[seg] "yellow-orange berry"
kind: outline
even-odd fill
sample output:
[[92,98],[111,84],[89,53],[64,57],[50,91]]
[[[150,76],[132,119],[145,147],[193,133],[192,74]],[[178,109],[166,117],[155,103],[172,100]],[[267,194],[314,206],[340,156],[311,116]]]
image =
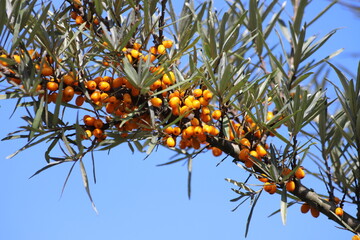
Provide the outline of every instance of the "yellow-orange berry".
[[260,144],[259,143],[256,147],[256,151],[261,158],[267,155],[267,152],[264,147]]
[[176,79],[175,80],[175,76],[174,73],[172,71],[168,71],[170,72],[165,73],[162,78],[162,81],[165,83],[163,84],[170,85],[174,84]]
[[47,82],[46,86],[48,90],[53,91],[59,90],[58,89],[59,86],[57,82],[50,81],[48,82]]
[[291,180],[292,181],[288,181],[286,184],[286,190],[290,192],[293,192],[294,191],[296,186],[295,187],[295,182]]
[[360,240],[360,236],[358,235],[354,235],[352,238],[352,240]]
[[160,44],[157,48],[157,53],[162,55],[166,53],[166,49],[164,45]]
[[303,179],[305,177],[305,173],[303,169],[300,167],[295,171],[295,177],[298,179]]
[[98,84],[98,88],[102,91],[109,91],[111,90],[111,86],[109,82],[103,81],[102,81]]
[[97,87],[97,83],[95,81],[91,80],[86,83],[86,87],[90,90],[95,90]]
[[213,95],[208,89],[207,89],[203,91],[203,96],[206,101],[208,101],[212,99]]
[[101,100],[101,95],[100,91],[96,90],[98,91],[94,91],[90,96],[91,100],[95,103]]
[[269,181],[269,180],[266,176],[265,174],[261,174],[258,178],[258,180],[264,183]]
[[193,92],[193,96],[196,97],[201,97],[202,95],[202,89],[194,89]]
[[263,187],[265,191],[271,194],[274,194],[276,192],[277,188],[276,184],[272,182],[267,182],[263,185],[265,186]]
[[141,44],[135,42],[133,45],[133,47],[135,50],[139,50],[141,48]]
[[192,107],[195,109],[200,109],[201,108],[201,104],[200,101],[195,99],[195,100],[192,101]]
[[343,210],[341,207],[337,207],[335,210],[335,214],[340,217],[343,216],[344,211]]
[[269,121],[272,119],[273,119],[274,115],[273,112],[269,111],[270,112],[267,112],[266,120]]
[[170,126],[168,127],[163,131],[168,134],[173,134],[173,127]]
[[180,127],[174,127],[173,130],[172,134],[174,134],[176,136],[180,135],[181,131]]
[[176,144],[175,139],[171,137],[168,137],[166,141],[167,146],[170,147],[174,147]]
[[170,40],[166,40],[162,42],[162,45],[166,48],[171,48],[173,44],[174,43]]
[[212,114],[212,118],[216,120],[219,120],[221,118],[222,114],[220,110],[215,110]]
[[75,20],[76,24],[80,25],[81,24],[85,22],[82,16],[78,15],[79,16],[76,16]]
[[162,104],[162,100],[160,98],[156,97],[154,99],[153,97],[150,101],[152,105],[156,107],[160,107]]
[[250,142],[247,138],[243,138],[240,140],[240,144],[243,148],[244,147],[250,148],[251,147],[251,143]]
[[96,138],[100,138],[101,139],[102,138],[104,134],[103,130],[96,128],[93,130],[93,134]]

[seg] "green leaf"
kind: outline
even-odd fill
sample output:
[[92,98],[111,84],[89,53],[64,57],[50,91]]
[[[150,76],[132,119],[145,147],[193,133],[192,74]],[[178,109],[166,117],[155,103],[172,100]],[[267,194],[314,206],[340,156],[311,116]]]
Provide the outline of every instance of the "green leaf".
[[249,229],[251,220],[253,212],[255,208],[257,202],[260,197],[260,196],[262,192],[261,190],[260,193],[255,196],[255,199],[253,203],[252,204],[250,212],[248,216],[247,222],[246,224],[245,237],[246,239]]
[[91,202],[93,208],[96,213],[98,214],[98,212],[94,203],[92,199],[92,197],[90,191],[88,180],[88,179],[85,167],[82,160],[80,159],[79,161],[81,173],[83,181],[83,183],[89,198]]
[[[44,107],[44,97],[45,96],[41,97],[40,102],[37,109],[36,114],[31,127],[34,129],[38,129],[39,128],[43,113]],[[31,131],[29,135],[29,139],[32,139],[34,136],[35,132],[33,131]]]

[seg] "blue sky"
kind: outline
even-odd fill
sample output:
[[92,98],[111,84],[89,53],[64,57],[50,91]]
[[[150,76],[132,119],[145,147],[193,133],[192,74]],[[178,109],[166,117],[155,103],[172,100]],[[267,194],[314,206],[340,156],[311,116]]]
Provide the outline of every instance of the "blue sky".
[[[114,149],[108,154],[104,152],[95,153],[96,161],[97,185],[91,184],[92,195],[99,212],[98,216],[92,209],[81,180],[80,169],[76,167],[61,198],[61,189],[71,164],[53,168],[29,180],[31,175],[46,164],[43,155],[46,145],[37,146],[22,153],[10,160],[5,158],[23,145],[25,141],[1,141],[0,150],[0,239],[15,240],[21,239],[26,240],[30,239],[45,240],[105,239],[109,240],[122,239],[130,240],[141,239],[244,239],[245,222],[250,209],[248,201],[234,212],[230,211],[238,204],[228,201],[236,196],[230,189],[232,185],[223,180],[226,177],[243,180],[247,177],[246,173],[228,161],[216,167],[220,158],[215,158],[210,154],[203,154],[194,159],[191,201],[187,196],[187,166],[181,163],[157,168],[156,165],[167,161],[173,154],[163,147],[144,161],[145,155],[139,154],[132,155],[126,145]],[[279,215],[267,217],[280,206],[280,196],[271,196],[264,193],[254,212],[248,240],[266,239],[270,240],[288,236],[293,240],[314,239],[351,239],[352,234],[334,227],[335,223],[328,221],[323,215],[316,219],[300,213],[298,205],[289,208],[287,225],[283,226]],[[342,7],[335,6],[312,28],[314,34],[324,35],[334,28],[343,27],[325,46],[321,53],[323,57],[344,46],[346,51],[331,62],[344,65],[355,72],[358,59],[352,57],[351,53],[360,52],[358,41],[360,30],[359,18]],[[0,101],[0,108],[0,138],[4,138],[9,131],[15,131],[21,123],[22,112],[18,110],[10,120],[9,118],[15,104],[11,101]],[[308,16],[315,16],[314,12],[323,8],[329,1],[318,1],[317,5],[309,9]],[[91,170],[91,159],[87,158],[85,162],[89,175]],[[303,181],[316,188],[324,186],[314,186],[310,176]],[[222,1],[214,1],[218,9],[224,6]],[[304,166],[312,166],[309,160]]]

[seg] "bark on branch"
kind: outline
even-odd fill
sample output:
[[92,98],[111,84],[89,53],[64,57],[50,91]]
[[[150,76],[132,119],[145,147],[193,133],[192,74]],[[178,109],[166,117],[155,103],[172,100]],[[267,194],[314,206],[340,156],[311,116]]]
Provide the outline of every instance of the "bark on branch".
[[[297,197],[302,201],[307,203],[311,206],[317,209],[331,220],[337,223],[341,226],[353,232],[360,233],[360,220],[356,218],[345,212],[342,217],[337,216],[334,212],[335,212],[336,206],[333,202],[327,201],[319,196],[314,190],[310,189],[305,186],[298,180],[296,183],[296,189],[291,194]],[[221,138],[213,137],[208,137],[207,140],[211,145],[220,149],[225,153],[238,160],[238,158],[240,151],[239,145],[235,143]],[[258,173],[259,169],[253,169]]]

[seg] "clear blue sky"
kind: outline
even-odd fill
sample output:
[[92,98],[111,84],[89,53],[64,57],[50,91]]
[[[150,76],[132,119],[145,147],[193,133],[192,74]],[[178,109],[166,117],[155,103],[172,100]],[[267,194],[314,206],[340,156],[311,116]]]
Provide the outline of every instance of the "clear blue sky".
[[[248,201],[235,212],[230,211],[237,205],[228,201],[236,196],[230,189],[232,185],[224,181],[225,177],[242,180],[246,178],[247,174],[228,160],[216,168],[217,163],[220,159],[208,154],[203,154],[194,159],[192,189],[192,198],[188,201],[187,192],[187,168],[182,163],[163,167],[156,167],[156,165],[167,161],[172,153],[162,148],[143,162],[144,155],[138,154],[132,155],[125,144],[111,151],[109,155],[103,152],[95,153],[96,160],[97,184],[91,184],[92,195],[99,212],[98,216],[93,210],[83,187],[79,167],[75,167],[64,193],[60,199],[61,188],[71,164],[53,168],[29,180],[31,175],[46,164],[43,155],[46,145],[40,145],[22,153],[10,160],[4,158],[26,143],[22,141],[1,141],[0,150],[0,239],[13,240],[46,240],[105,239],[109,240],[122,239],[130,240],[147,239],[170,239],[174,240],[193,239],[244,239],[245,222],[250,209]],[[266,239],[271,240],[286,237],[293,240],[314,239],[351,239],[352,234],[336,228],[336,224],[321,216],[317,219],[301,214],[298,205],[289,208],[287,225],[283,226],[279,215],[266,217],[280,206],[280,196],[271,196],[264,193],[254,213],[249,235],[247,239],[252,240]],[[354,72],[358,59],[352,58],[351,53],[360,52],[359,43],[360,23],[359,19],[342,7],[334,7],[311,29],[322,36],[334,28],[343,27],[323,49],[324,56],[344,46],[346,51],[331,62],[343,64]],[[17,130],[17,126],[23,123],[19,120],[23,113],[19,111],[9,120],[14,104],[10,101],[0,101],[0,138],[5,137],[8,132]],[[317,1],[319,5],[310,9],[309,16],[314,16],[314,10],[319,11],[329,1]],[[90,175],[91,165],[90,158],[86,158],[85,163]],[[215,1],[217,8],[227,7],[222,1]],[[310,177],[304,179],[305,184],[312,181]],[[310,160],[303,164],[311,167]]]

